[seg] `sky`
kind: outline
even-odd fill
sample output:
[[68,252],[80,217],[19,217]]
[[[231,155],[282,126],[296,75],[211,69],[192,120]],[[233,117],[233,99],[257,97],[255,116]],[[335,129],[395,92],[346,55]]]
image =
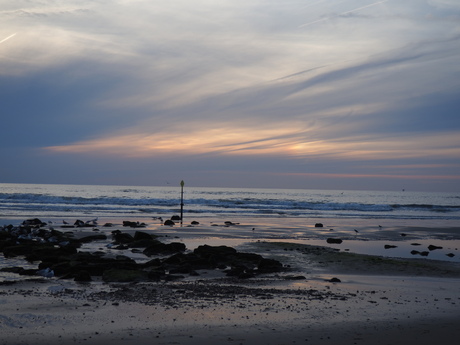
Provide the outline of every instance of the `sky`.
[[0,0],[0,183],[37,183],[159,186],[179,184],[182,179],[188,186],[368,190],[400,190],[460,193],[460,2],[456,0],[291,0],[173,0],[169,1],[149,0]]

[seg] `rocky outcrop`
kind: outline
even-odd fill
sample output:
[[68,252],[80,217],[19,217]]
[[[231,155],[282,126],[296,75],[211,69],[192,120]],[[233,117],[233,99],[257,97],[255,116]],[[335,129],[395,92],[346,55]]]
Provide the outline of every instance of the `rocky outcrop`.
[[[124,255],[109,255],[103,252],[86,252],[77,250],[84,243],[109,239],[104,234],[90,235],[78,239],[74,238],[72,233],[65,233],[50,229],[43,229],[46,224],[37,219],[26,221],[19,227],[7,226],[0,229],[0,248],[5,258],[16,257],[24,257],[27,261],[38,264],[37,269],[27,270],[20,267],[10,267],[2,270],[25,275],[41,275],[45,277],[57,277],[61,279],[72,279],[79,282],[90,282],[95,277],[101,277],[104,282],[127,282],[164,280],[168,281],[180,279],[185,275],[198,275],[197,271],[203,269],[215,269],[220,270],[229,276],[241,278],[249,278],[261,274],[283,271],[283,266],[279,261],[265,258],[258,254],[252,253],[242,253],[231,247],[203,245],[187,253],[185,245],[179,242],[163,243],[155,236],[146,232],[136,231],[133,235],[118,230],[112,231],[112,243],[108,245],[113,249],[132,249],[149,257],[160,256],[145,263],[138,263],[134,260]],[[124,226],[132,226],[138,222]],[[143,252],[137,248],[144,248]]]

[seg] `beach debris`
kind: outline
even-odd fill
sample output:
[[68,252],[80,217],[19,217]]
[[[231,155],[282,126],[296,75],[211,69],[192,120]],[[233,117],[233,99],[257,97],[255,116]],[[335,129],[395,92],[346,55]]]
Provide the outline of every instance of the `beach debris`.
[[355,234],[356,233],[358,233],[360,232],[356,229],[354,229]]
[[395,245],[389,245],[388,244],[384,245],[385,250],[386,249],[390,249],[397,248],[397,246]]
[[334,238],[327,238],[326,242],[330,244],[340,244],[344,241],[342,239]]
[[316,222],[315,227],[323,227],[323,224],[321,223],[317,223]]

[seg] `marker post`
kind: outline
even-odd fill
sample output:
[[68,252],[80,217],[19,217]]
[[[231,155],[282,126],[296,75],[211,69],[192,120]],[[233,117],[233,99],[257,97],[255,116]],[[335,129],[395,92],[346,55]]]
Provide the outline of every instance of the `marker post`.
[[183,205],[184,207],[183,199],[183,195],[184,191],[183,193],[184,184],[185,184],[183,180],[180,182],[181,188],[181,204],[180,202],[181,209],[180,213],[181,227],[183,223]]

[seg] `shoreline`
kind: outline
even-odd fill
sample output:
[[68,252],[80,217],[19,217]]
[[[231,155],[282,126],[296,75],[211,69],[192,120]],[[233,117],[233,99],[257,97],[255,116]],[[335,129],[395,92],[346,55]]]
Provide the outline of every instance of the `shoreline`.
[[[460,263],[423,259],[395,259],[369,255],[362,255],[332,248],[311,246],[293,240],[313,236],[322,243],[332,233],[345,239],[344,245],[359,236],[363,237],[362,243],[396,239],[401,242],[400,231],[406,232],[405,238],[422,239],[448,238],[451,243],[457,243],[456,227],[406,227],[382,229],[369,226],[368,219],[355,226],[348,222],[339,229],[332,231],[326,226],[318,229],[311,223],[286,222],[284,232],[282,223],[261,224],[253,231],[254,223],[250,222],[227,226],[219,220],[218,225],[207,224],[194,227],[170,227],[151,225],[145,228],[133,229],[119,227],[94,229],[73,229],[75,236],[98,233],[108,233],[119,228],[124,232],[147,231],[159,235],[161,240],[206,244],[210,239],[227,243],[233,240],[237,251],[261,253],[264,257],[277,259],[285,264],[288,270],[247,279],[229,278],[214,270],[199,271],[199,275],[174,282],[118,283],[104,283],[97,281],[83,284],[55,278],[41,278],[0,284],[0,330],[2,334],[0,345],[49,344],[73,343],[78,344],[183,344],[259,344],[279,345],[305,343],[330,345],[339,342],[350,344],[429,344],[449,341],[460,334],[457,326],[460,319]],[[85,250],[99,250],[105,242],[97,242],[87,246]],[[355,227],[360,235],[352,234]]]

